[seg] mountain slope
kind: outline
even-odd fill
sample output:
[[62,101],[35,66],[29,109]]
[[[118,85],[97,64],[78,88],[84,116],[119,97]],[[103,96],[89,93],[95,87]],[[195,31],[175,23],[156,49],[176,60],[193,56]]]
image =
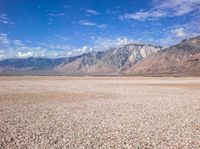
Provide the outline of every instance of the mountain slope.
[[160,50],[161,50],[161,48],[150,45],[134,44],[130,44],[117,48],[112,48],[107,51],[103,52],[90,53],[86,54],[72,62],[65,65],[63,64],[56,66],[55,70],[66,74],[80,74],[78,73],[85,74],[117,74],[129,68],[137,63],[141,61],[146,57]]
[[80,74],[87,73],[90,68],[94,65],[98,63],[99,60],[103,57],[105,53],[103,52],[90,52],[92,53],[87,53],[80,56],[80,57],[73,61],[69,63],[62,63],[54,68],[54,71],[57,72],[64,74],[75,74],[79,73]]
[[96,65],[91,68],[90,72],[97,72],[112,73],[121,72],[127,69],[141,61],[146,57],[162,49],[160,47],[156,47],[151,45],[133,44],[129,44],[118,48],[114,48],[108,51],[107,52],[103,58]]
[[198,37],[193,38],[186,40],[185,40],[178,44],[169,48],[167,48],[147,58],[143,61],[132,67],[128,70],[127,71],[128,74],[147,75],[156,75],[160,74],[173,75],[200,75],[200,36]]
[[8,59],[0,61],[0,75],[30,75],[35,74],[33,75],[42,74],[51,74],[54,67],[62,63],[64,63],[66,64],[71,62],[80,57],[78,57],[77,55],[77,57],[63,58],[57,58],[53,59],[49,58],[34,58],[32,57],[24,59],[17,58],[15,59]]

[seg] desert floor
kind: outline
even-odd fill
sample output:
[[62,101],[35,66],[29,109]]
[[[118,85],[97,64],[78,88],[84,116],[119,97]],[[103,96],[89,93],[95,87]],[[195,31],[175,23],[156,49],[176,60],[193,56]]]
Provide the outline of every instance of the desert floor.
[[200,78],[154,78],[132,77],[0,77],[0,148],[5,149],[9,148],[14,149],[22,148],[39,149],[60,149],[68,148],[72,149],[81,148],[161,148],[200,148]]

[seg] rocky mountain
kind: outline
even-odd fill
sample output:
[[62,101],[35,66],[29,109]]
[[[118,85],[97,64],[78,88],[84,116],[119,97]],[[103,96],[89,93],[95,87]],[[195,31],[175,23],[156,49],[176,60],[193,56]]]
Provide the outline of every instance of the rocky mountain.
[[132,66],[143,60],[144,58],[149,56],[161,50],[161,47],[157,47],[152,45],[132,44],[127,44],[129,45],[122,46],[118,48],[112,48],[107,51],[103,52],[99,52],[91,53],[86,54],[81,57],[70,63],[65,64],[61,63],[60,65],[56,66],[54,70],[65,74],[118,74],[125,70],[129,69]]
[[93,66],[97,64],[102,58],[105,54],[104,52],[90,52],[92,53],[87,53],[82,55],[78,58],[75,60],[68,63],[66,63],[64,62],[58,65],[54,68],[54,72],[60,73],[63,74],[83,74],[88,73],[89,69]]
[[184,40],[180,43],[174,46],[165,49],[160,51],[157,53],[145,59],[140,63],[137,64],[132,67],[126,72],[127,74],[148,75],[172,75],[177,76],[175,75],[181,76],[189,76],[200,75],[200,36],[198,37],[193,38],[186,40]]
[[159,47],[151,45],[133,44],[129,44],[118,48],[113,48],[107,51],[100,61],[89,70],[90,73],[120,73],[128,69],[141,61],[145,58],[161,50],[161,47]]

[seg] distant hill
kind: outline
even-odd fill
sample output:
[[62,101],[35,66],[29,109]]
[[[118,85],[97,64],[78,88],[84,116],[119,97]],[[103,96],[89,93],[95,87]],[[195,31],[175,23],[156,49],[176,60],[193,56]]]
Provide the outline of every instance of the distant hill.
[[32,57],[24,59],[16,58],[18,59],[8,59],[0,61],[0,75],[44,75],[52,75],[54,74],[52,70],[54,69],[54,67],[62,63],[69,63],[73,61],[78,58],[80,57],[78,55],[77,57],[63,58],[57,58],[53,59],[49,58],[34,58]]
[[53,59],[47,58],[33,58],[33,57],[25,59],[8,59],[0,61],[0,75],[136,75],[159,76],[171,75],[176,76],[193,76],[200,75],[200,36],[185,40],[178,44],[168,48],[163,49],[159,46],[148,45],[142,44],[129,44],[119,47],[115,48],[111,48],[106,51],[94,52],[86,53],[78,56],[65,58],[57,58]]

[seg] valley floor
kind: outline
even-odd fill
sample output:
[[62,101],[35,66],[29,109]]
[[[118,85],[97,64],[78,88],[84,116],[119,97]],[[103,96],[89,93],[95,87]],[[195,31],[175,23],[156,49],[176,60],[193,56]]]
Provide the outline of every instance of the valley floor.
[[165,148],[200,148],[200,78],[168,78],[162,77],[158,78],[132,77],[0,77],[0,148],[5,149],[9,148],[13,149],[22,148],[38,149],[83,148]]

